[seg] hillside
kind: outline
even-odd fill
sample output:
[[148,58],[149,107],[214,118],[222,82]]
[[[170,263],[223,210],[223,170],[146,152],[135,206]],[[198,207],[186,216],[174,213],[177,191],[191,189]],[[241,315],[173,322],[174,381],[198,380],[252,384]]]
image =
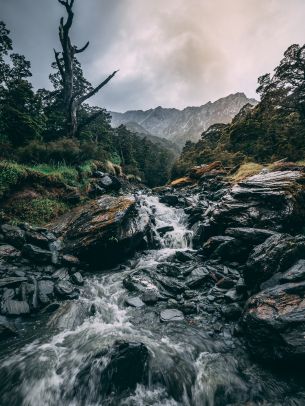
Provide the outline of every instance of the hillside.
[[165,108],[159,107],[145,111],[141,110],[134,111],[132,110],[124,113],[110,112],[112,119],[112,126],[117,127],[122,124],[126,125],[132,122],[139,125],[146,131],[153,135],[167,139],[175,143],[182,148],[187,140],[198,141],[202,132],[215,123],[229,123],[232,119],[240,110],[245,105],[249,103],[253,105],[257,104],[257,100],[247,98],[244,93],[236,93],[220,99],[214,102],[210,102],[198,107],[187,107],[183,110],[179,110],[174,108]]

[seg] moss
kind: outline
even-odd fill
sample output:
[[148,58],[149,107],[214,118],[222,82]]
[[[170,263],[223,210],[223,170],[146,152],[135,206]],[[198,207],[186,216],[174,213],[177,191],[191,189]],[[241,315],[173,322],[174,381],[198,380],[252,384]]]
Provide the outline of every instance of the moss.
[[230,180],[237,183],[251,176],[258,174],[264,167],[265,166],[256,163],[250,162],[251,163],[246,163],[240,166],[240,167],[234,175],[230,177]]
[[31,200],[16,201],[10,206],[8,215],[9,214],[11,218],[11,221],[15,223],[20,222],[27,222],[31,224],[37,225],[41,225],[47,223],[52,219],[62,214],[70,208],[64,203],[56,199],[46,198],[42,197],[38,197],[38,198]]

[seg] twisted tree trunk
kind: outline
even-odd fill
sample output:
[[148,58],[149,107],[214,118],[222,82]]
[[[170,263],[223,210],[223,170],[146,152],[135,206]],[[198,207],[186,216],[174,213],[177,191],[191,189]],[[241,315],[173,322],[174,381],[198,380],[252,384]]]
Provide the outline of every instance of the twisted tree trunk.
[[[72,26],[74,15],[73,10],[74,0],[58,0],[59,3],[65,7],[68,15],[65,23],[63,16],[60,21],[59,32],[59,37],[63,51],[58,52],[54,49],[55,58],[62,79],[63,87],[63,98],[66,115],[67,133],[68,136],[73,137],[78,133],[79,128],[77,114],[83,102],[92,97],[114,77],[117,72],[116,70],[110,75],[100,84],[85,94],[80,94],[74,93],[74,79],[73,64],[75,55],[84,52],[89,45],[88,41],[83,47],[79,49],[74,45],[72,45],[70,37],[70,30]],[[94,119],[99,115],[96,113]],[[89,117],[88,121],[92,121]],[[62,54],[62,61],[60,57]]]

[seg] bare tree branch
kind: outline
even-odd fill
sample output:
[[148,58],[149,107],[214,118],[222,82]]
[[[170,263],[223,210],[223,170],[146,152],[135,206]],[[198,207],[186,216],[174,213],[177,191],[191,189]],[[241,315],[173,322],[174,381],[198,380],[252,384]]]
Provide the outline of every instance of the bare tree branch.
[[78,49],[75,45],[74,48],[76,54],[81,53],[85,51],[89,45],[89,40],[85,45],[85,46],[80,49]]
[[77,102],[79,105],[83,103],[86,100],[92,97],[93,96],[103,87],[115,76],[118,71],[119,70],[115,71],[104,80],[101,84],[96,87],[91,91],[80,98],[79,98]]

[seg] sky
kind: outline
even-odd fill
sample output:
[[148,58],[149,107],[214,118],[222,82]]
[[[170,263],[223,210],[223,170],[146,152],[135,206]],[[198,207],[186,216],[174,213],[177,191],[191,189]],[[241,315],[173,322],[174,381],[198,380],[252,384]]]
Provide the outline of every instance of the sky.
[[[72,33],[72,42],[79,46],[90,40],[90,47],[80,57],[85,76],[95,86],[113,71],[119,69],[118,75],[90,102],[113,111],[153,108],[157,106],[183,108],[187,106],[198,106],[236,92],[244,92],[249,97],[256,97],[257,78],[261,75],[272,71],[279,62],[286,48],[293,43],[305,44],[305,0],[75,0],[75,17]],[[50,65],[53,60],[53,47],[59,50],[58,25],[60,17],[65,15],[65,9],[55,0],[0,0],[0,19],[4,20],[10,30],[14,45],[14,51],[24,54],[32,63],[32,82],[35,88],[50,87],[48,76],[51,71]]]

